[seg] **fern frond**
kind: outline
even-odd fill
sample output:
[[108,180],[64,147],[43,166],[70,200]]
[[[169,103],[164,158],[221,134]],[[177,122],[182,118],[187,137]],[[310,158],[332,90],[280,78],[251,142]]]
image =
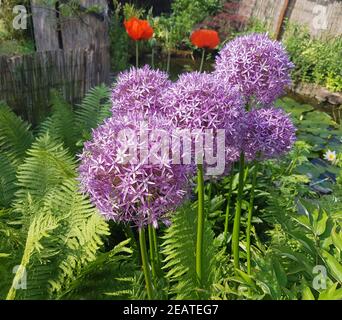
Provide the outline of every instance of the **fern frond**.
[[[27,263],[29,290],[22,290],[18,297],[24,299],[30,299],[53,298],[65,291],[86,265],[97,258],[97,254],[103,243],[102,238],[108,234],[108,225],[85,196],[80,193],[76,175],[74,160],[64,148],[62,144],[53,140],[48,134],[38,138],[33,144],[31,149],[27,151],[27,157],[22,165],[18,166],[18,184],[20,188],[15,195],[14,207],[16,212],[23,216],[23,232],[31,227],[31,220],[42,212],[49,213],[55,220],[57,225],[49,237],[44,238],[40,243],[41,253],[38,249],[34,255]],[[24,256],[28,250],[26,248],[23,255],[24,262],[28,261]]]
[[77,138],[76,133],[74,121],[74,113],[71,106],[68,104],[58,91],[54,90],[51,90],[50,95],[50,100],[52,104],[52,115],[43,122],[40,127],[39,131],[39,135],[44,135],[48,133],[54,139],[63,142],[64,146],[68,148],[71,152],[75,151]]
[[57,264],[59,269],[58,276],[53,278],[49,281],[51,286],[51,291],[58,294],[67,288],[76,277],[83,267],[97,258],[97,251],[101,248],[103,243],[102,238],[104,236],[109,235],[108,226],[104,219],[90,203],[88,199],[78,192],[78,187],[77,183],[74,179],[70,179],[56,192],[51,196],[51,210],[57,214],[63,215],[62,227],[63,231],[58,237],[61,243],[59,247],[60,251]]
[[10,205],[14,197],[14,195],[18,188],[16,184],[17,180],[16,177],[16,170],[15,165],[11,163],[10,159],[4,154],[0,154],[0,207],[6,208],[10,207]]
[[24,237],[20,228],[21,224],[20,217],[11,209],[0,209],[0,299],[5,299],[13,280],[13,267],[20,264],[22,249],[25,243],[26,233]]
[[10,159],[13,163],[18,164],[24,159],[26,151],[29,148],[33,141],[33,136],[30,131],[30,127],[27,123],[17,116],[15,114],[9,107],[4,104],[0,102],[0,150],[1,154],[6,153]]
[[164,239],[162,252],[165,256],[163,269],[166,270],[166,276],[170,283],[170,292],[174,294],[176,299],[198,299],[199,295],[203,299],[209,298],[211,293],[214,277],[213,270],[215,270],[215,259],[216,249],[213,244],[214,235],[209,222],[205,221],[203,241],[203,246],[205,249],[203,252],[203,281],[201,289],[198,286],[196,271],[195,253],[196,249],[196,225],[197,217],[196,210],[188,204],[176,212],[172,220],[172,225],[166,231]]
[[13,279],[12,285],[7,295],[6,299],[11,300],[15,299],[16,295],[17,289],[18,284],[25,280],[27,273],[26,268],[29,263],[32,256],[35,252],[42,252],[43,246],[41,242],[44,237],[49,237],[51,232],[58,227],[58,222],[51,214],[47,212],[42,211],[32,218],[28,231],[26,242],[20,265]]
[[126,299],[130,297],[132,290],[132,284],[137,265],[132,257],[132,250],[129,246],[130,240],[125,240],[117,245],[109,252],[100,254],[95,260],[82,269],[80,273],[74,281],[70,285],[68,291],[59,296],[59,298],[66,299]]
[[90,138],[90,134],[91,130],[99,125],[103,120],[111,115],[110,110],[111,105],[109,99],[110,93],[110,89],[103,84],[93,88],[89,90],[78,109],[75,112],[75,121],[77,128],[79,134],[86,140]]
[[17,176],[19,189],[16,195],[19,202],[21,198],[25,200],[28,193],[35,199],[41,199],[53,188],[63,183],[67,179],[76,177],[75,164],[73,159],[64,148],[62,144],[54,141],[48,134],[38,138],[33,144],[31,149],[27,153],[28,156],[25,160],[23,164],[19,166]]

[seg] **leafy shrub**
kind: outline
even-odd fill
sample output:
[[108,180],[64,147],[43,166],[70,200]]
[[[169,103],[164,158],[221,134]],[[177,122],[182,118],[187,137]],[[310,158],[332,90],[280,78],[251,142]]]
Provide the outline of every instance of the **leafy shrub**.
[[163,32],[168,38],[167,42],[171,42],[173,46],[181,46],[185,43],[186,45],[190,45],[188,38],[194,27],[197,24],[203,20],[209,15],[217,11],[220,7],[220,0],[209,0],[211,1],[199,0],[194,1],[192,0],[174,0],[171,5],[172,11],[170,17],[163,16],[158,19],[159,28],[163,30],[167,30],[167,33]]
[[287,23],[286,30],[284,37],[284,43],[296,67],[293,73],[293,79],[296,81],[312,82],[326,87],[332,91],[342,91],[342,67],[340,62],[342,55],[342,37],[338,37],[324,40],[316,39],[312,39],[308,31],[301,26]]

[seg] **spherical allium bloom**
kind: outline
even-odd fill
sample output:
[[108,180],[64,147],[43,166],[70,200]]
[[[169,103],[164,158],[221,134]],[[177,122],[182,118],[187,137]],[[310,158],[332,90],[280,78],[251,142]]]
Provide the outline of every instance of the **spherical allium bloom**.
[[290,72],[294,65],[290,60],[282,44],[277,41],[273,41],[265,34],[253,34],[239,37],[224,46],[216,59],[215,72],[220,78],[224,78],[232,85],[238,86],[247,103],[251,103],[255,102],[265,105],[272,103],[276,98],[283,94],[285,87],[291,84]]
[[201,29],[193,32],[190,37],[190,40],[193,45],[199,48],[215,49],[218,45],[219,45],[220,41],[217,31],[213,30],[205,29]]
[[280,108],[269,107],[267,108],[254,109],[248,113],[245,119],[246,124],[245,129],[243,145],[243,151],[245,152],[247,159],[251,160],[256,158],[263,159],[268,159],[277,157],[289,151],[296,139],[295,131],[296,130],[289,116]]
[[113,115],[132,113],[154,114],[160,110],[159,98],[161,95],[171,84],[167,73],[157,70],[153,70],[147,65],[142,68],[132,68],[119,74],[113,88],[111,97],[112,105],[112,111]]
[[234,88],[230,88],[212,74],[193,72],[180,75],[178,80],[165,92],[161,99],[162,111],[166,114],[173,126],[180,128],[189,129],[193,131],[199,131],[205,134],[207,130],[211,129],[218,132],[218,129],[223,129],[225,133],[225,142],[226,162],[232,162],[237,160],[239,153],[239,149],[240,131],[242,122],[241,119],[244,115],[243,103],[238,90]]
[[186,196],[188,189],[188,177],[191,167],[182,165],[173,165],[169,155],[169,147],[167,142],[171,134],[169,125],[162,117],[151,117],[147,120],[131,115],[109,118],[92,133],[92,140],[85,143],[83,152],[80,156],[79,177],[82,191],[88,194],[91,200],[101,213],[108,219],[125,222],[132,222],[140,227],[151,223],[156,228],[160,221],[168,223],[167,214],[180,204]]

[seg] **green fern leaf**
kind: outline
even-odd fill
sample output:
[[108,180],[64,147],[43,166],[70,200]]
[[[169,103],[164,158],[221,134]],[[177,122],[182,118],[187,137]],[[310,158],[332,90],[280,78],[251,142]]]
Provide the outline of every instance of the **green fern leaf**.
[[46,120],[41,124],[39,131],[39,135],[43,135],[49,133],[50,136],[56,140],[60,140],[69,150],[73,152],[76,148],[77,139],[74,121],[74,113],[71,106],[68,104],[58,91],[51,89],[50,98],[52,105],[52,115]]
[[73,159],[64,148],[62,144],[55,141],[48,135],[43,136],[38,138],[33,144],[31,149],[27,151],[28,156],[25,160],[23,164],[19,166],[17,175],[18,179],[18,185],[20,188],[17,193],[17,200],[26,199],[28,193],[35,199],[42,199],[47,193],[67,179],[76,177],[75,164]]
[[128,299],[132,292],[132,287],[133,279],[136,269],[137,264],[135,260],[132,256],[133,251],[129,246],[130,239],[122,242],[117,245],[110,251],[105,253],[99,254],[95,260],[82,269],[80,273],[70,285],[68,290],[60,295],[59,298],[68,299]]
[[74,112],[76,113],[75,120],[78,132],[85,140],[89,139],[91,130],[99,125],[103,120],[111,115],[110,110],[111,105],[109,99],[110,93],[110,89],[106,86],[102,84],[89,90],[78,109]]
[[0,154],[0,208],[2,207],[6,208],[10,207],[10,205],[14,197],[14,195],[18,188],[16,184],[17,181],[16,176],[16,169],[9,159],[5,154]]
[[196,244],[196,228],[197,214],[196,210],[189,205],[187,205],[177,211],[173,218],[171,227],[167,229],[164,237],[164,241],[162,245],[163,249],[163,253],[165,256],[163,269],[166,270],[166,276],[170,283],[170,292],[174,294],[176,299],[198,299],[199,297],[203,299],[209,298],[211,294],[212,286],[214,280],[215,260],[216,249],[213,244],[214,235],[209,222],[205,221],[203,244],[204,249],[203,256],[203,273],[204,277],[201,289],[198,287],[195,258]]
[[20,118],[8,107],[2,103],[0,103],[0,150],[1,154],[6,153],[10,159],[13,163],[18,164],[24,159],[26,151],[31,145],[33,140],[33,135],[29,130],[30,126]]

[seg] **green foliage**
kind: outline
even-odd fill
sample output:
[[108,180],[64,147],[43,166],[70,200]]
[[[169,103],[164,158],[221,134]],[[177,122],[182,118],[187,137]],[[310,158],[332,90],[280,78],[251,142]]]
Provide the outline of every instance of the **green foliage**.
[[0,13],[0,42],[4,41],[5,40],[22,39],[23,37],[23,33],[14,29],[12,26],[13,18],[14,20],[15,15],[13,11],[14,6],[19,5],[27,5],[29,1],[25,0],[24,1],[16,0],[2,0],[1,5],[0,3],[1,8]]
[[26,0],[2,0],[0,4],[0,54],[4,55],[23,54],[30,53],[34,51],[34,44],[28,33],[30,21],[28,19],[28,26],[27,30],[17,30],[12,26],[13,20],[17,14],[13,13],[13,8],[17,5],[23,5],[27,7],[30,1]]
[[95,128],[99,124],[106,118],[110,116],[110,109],[111,105],[109,101],[110,92],[109,88],[104,85],[100,85],[89,90],[78,109],[75,112],[75,120],[77,124],[77,131],[85,140],[90,138],[91,129]]
[[0,149],[2,153],[7,156],[12,162],[17,164],[21,162],[25,155],[26,151],[30,146],[33,140],[33,136],[29,129],[29,125],[20,118],[15,115],[10,109],[10,108],[0,102]]
[[[145,12],[144,8],[139,8],[134,5],[135,4],[129,3],[125,3],[122,9],[124,18],[125,19],[127,20],[133,17],[135,17],[139,19],[142,18],[142,17]],[[118,2],[119,1],[114,1],[114,4],[119,5]]]
[[70,149],[70,151],[74,151],[77,139],[77,133],[75,129],[74,122],[74,113],[70,104],[66,102],[59,92],[55,90],[51,90],[50,95],[50,99],[52,106],[52,112],[51,116],[42,123],[40,127],[40,134],[43,135],[47,133],[54,139],[59,139],[64,142],[64,146]]
[[[92,127],[98,125],[97,121],[101,122],[108,111],[108,88],[101,86],[90,91],[78,110],[77,114],[73,113],[72,109],[57,93],[53,94],[53,109],[51,117],[42,124],[37,137],[30,131],[29,126],[19,118],[6,106],[1,106],[0,115],[1,128],[0,133],[0,192],[0,259],[2,260],[0,270],[0,297],[10,299],[50,299],[96,297],[104,297],[108,298],[134,296],[137,287],[135,279],[136,267],[131,257],[132,252],[127,241],[117,245],[107,253],[102,253],[104,240],[109,234],[108,224],[80,191],[76,175],[76,158],[70,151],[75,150],[74,132],[89,132]],[[96,288],[86,294],[83,290],[92,286],[87,279],[98,276],[102,279],[103,292],[100,288],[100,282],[93,284]],[[23,280],[26,284],[26,288],[18,288],[17,284],[23,284]]]
[[39,135],[44,135],[48,133],[53,139],[61,141],[66,148],[73,153],[82,145],[83,141],[90,139],[91,130],[101,123],[106,117],[110,116],[110,105],[109,100],[110,92],[109,88],[102,84],[89,90],[80,105],[72,108],[57,91],[53,90],[51,92],[52,113],[39,127]]
[[[252,272],[248,275],[246,265],[246,219],[254,164],[249,164],[246,172],[242,208],[240,242],[241,253],[240,270],[235,270],[231,260],[230,243],[234,203],[239,178],[235,168],[230,176],[206,182],[203,266],[203,282],[199,285],[196,273],[196,235],[197,201],[189,202],[171,216],[171,227],[157,229],[162,241],[156,276],[152,279],[155,299],[342,299],[342,294],[342,195],[340,162],[329,163],[321,158],[327,149],[341,151],[340,138],[341,128],[330,116],[316,111],[310,105],[302,105],[289,98],[283,98],[276,103],[290,113],[297,127],[298,140],[290,153],[280,159],[264,161],[260,166],[255,193],[251,248]],[[147,299],[146,291],[137,248],[134,242],[134,232],[124,240],[118,233],[132,230],[127,226],[106,222],[79,189],[77,178],[77,161],[75,155],[84,141],[90,138],[90,131],[110,115],[109,88],[101,86],[91,89],[79,106],[72,107],[63,100],[57,92],[52,93],[52,113],[35,133],[5,105],[0,108],[0,297],[11,299]],[[222,234],[229,188],[232,182],[231,211],[227,239]],[[16,289],[25,277],[27,281],[27,289]],[[320,278],[317,266],[324,267],[326,278]],[[317,281],[326,284],[326,288],[317,286]]]
[[26,243],[22,250],[21,267],[17,271],[7,298],[12,299],[16,297],[15,282],[22,277],[23,268],[26,268],[28,288],[19,293],[19,298],[44,298],[56,296],[65,289],[78,273],[79,269],[96,258],[96,253],[102,244],[101,237],[108,234],[108,226],[85,197],[78,192],[78,187],[74,172],[75,165],[73,160],[62,147],[47,135],[37,139],[32,146],[23,164],[18,167],[17,173],[19,190],[13,203],[14,210],[21,215],[21,228],[23,235],[27,233]]
[[123,71],[128,67],[129,63],[130,56],[130,52],[132,52],[129,47],[129,38],[127,34],[123,25],[123,20],[121,16],[122,14],[122,7],[119,1],[114,1],[115,10],[110,22],[110,30],[109,34],[110,42],[110,47],[111,65],[114,71]]
[[342,57],[342,37],[337,37],[324,40],[311,38],[309,32],[304,28],[298,25],[292,24],[287,24],[284,39],[284,43],[295,65],[295,69],[293,72],[293,79],[296,81],[312,82],[323,86],[329,89],[329,90],[338,92],[342,90],[342,67],[340,62]]
[[212,285],[214,280],[215,260],[215,255],[217,250],[214,245],[214,236],[209,222],[205,221],[203,244],[204,249],[203,256],[203,271],[204,279],[200,287],[197,280],[195,260],[196,236],[196,229],[197,211],[189,203],[176,212],[172,220],[172,225],[167,229],[163,238],[164,241],[162,245],[163,249],[162,252],[165,256],[163,269],[166,271],[166,277],[170,283],[170,293],[176,299],[205,299],[210,297],[212,289]]
[[99,254],[96,260],[89,263],[86,267],[82,269],[80,273],[70,286],[67,292],[65,292],[62,298],[74,299],[127,299],[134,296],[133,290],[134,284],[134,274],[136,270],[135,265],[137,262],[129,245],[130,239],[128,239],[118,244],[109,252]]
[[16,173],[16,168],[11,162],[5,154],[0,154],[0,170],[1,174],[0,179],[0,207],[7,208],[9,207],[13,199],[15,193],[18,188],[16,182],[17,182]]
[[160,42],[168,49],[185,44],[190,46],[189,37],[195,25],[203,20],[209,15],[217,11],[220,7],[220,1],[216,0],[205,1],[203,0],[177,0],[172,2],[172,12],[169,17],[165,16],[159,17],[156,18],[153,24],[155,28],[156,35]]

